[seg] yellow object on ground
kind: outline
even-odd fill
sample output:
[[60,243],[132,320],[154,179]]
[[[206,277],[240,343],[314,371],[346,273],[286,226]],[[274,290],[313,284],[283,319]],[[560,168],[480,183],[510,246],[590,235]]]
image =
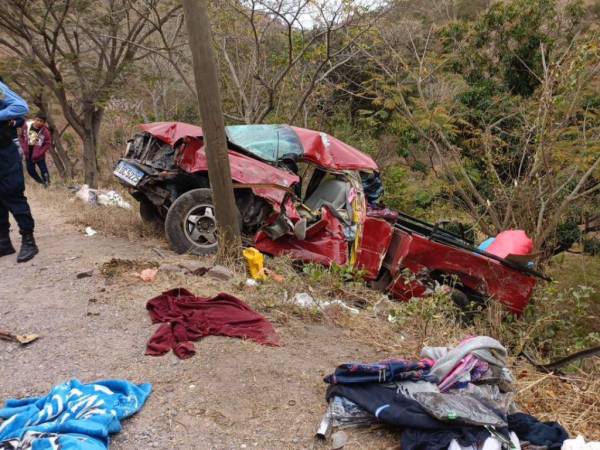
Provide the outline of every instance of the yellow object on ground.
[[243,250],[243,255],[247,262],[250,275],[254,280],[260,281],[264,281],[267,277],[265,273],[264,264],[264,256],[260,251],[255,248],[250,247]]

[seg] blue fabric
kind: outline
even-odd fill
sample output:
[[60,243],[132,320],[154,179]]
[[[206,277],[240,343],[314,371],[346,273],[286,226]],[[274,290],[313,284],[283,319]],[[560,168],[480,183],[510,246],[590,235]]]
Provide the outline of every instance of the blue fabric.
[[0,121],[4,121],[21,118],[29,113],[27,102],[14,92],[6,85],[0,81]]
[[550,450],[560,450],[564,441],[569,438],[569,435],[563,427],[556,422],[541,422],[536,418],[524,413],[517,413],[508,416],[508,423],[510,430],[514,432],[521,441],[528,441],[533,444],[547,447]]
[[59,448],[63,450],[107,450],[109,441],[108,436],[121,430],[121,420],[132,415],[141,409],[153,387],[149,384],[136,385],[124,380],[108,380],[85,385],[75,379],[54,387],[47,396],[6,401],[5,407],[0,410],[0,417],[5,420],[0,426],[0,449],[4,441],[21,440],[36,435],[31,446],[25,447],[34,450],[47,450]]
[[396,360],[390,360],[372,364],[361,364],[353,363],[343,364],[337,367],[334,373],[324,378],[325,382],[331,384],[351,384],[374,383],[386,383],[396,381],[410,380],[415,381],[423,380],[428,381],[436,381],[435,377],[429,375],[429,370],[433,366],[433,361],[424,359],[418,361]]
[[495,241],[495,237],[490,237],[480,244],[478,247],[479,250],[486,251],[489,246]]

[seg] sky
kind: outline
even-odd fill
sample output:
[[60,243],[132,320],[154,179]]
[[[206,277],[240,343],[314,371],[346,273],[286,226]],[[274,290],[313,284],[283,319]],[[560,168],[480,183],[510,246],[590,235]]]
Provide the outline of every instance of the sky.
[[[330,14],[325,17],[329,18],[334,11],[338,11],[344,4],[351,8],[359,7],[373,10],[389,2],[389,0],[309,0],[309,3],[303,8],[302,12],[298,18],[298,22],[305,28],[311,28],[320,20],[320,10],[322,9]],[[307,0],[286,0],[285,3],[289,12],[286,17],[291,20],[296,12],[299,5],[304,5]],[[273,7],[280,4],[282,0],[258,0],[258,2]]]

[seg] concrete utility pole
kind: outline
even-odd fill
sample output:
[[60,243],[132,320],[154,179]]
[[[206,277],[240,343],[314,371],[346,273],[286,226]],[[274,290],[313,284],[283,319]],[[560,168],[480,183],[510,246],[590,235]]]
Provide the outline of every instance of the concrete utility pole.
[[207,0],[182,0],[193,62],[196,88],[203,131],[210,183],[212,190],[217,222],[221,238],[221,245],[220,252],[222,256],[235,254],[239,252],[240,240],[239,217],[234,197],[220,94],[207,5]]

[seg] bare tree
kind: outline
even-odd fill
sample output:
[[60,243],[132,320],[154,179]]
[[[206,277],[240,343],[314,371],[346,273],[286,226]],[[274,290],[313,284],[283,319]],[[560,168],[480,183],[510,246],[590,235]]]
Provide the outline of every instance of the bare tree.
[[[122,88],[133,63],[148,54],[143,45],[156,34],[157,30],[179,14],[181,7],[177,1],[166,0],[92,0],[85,2],[70,0],[5,0],[0,11],[0,47],[22,61],[24,70],[38,82],[48,88],[56,98],[67,121],[83,143],[83,161],[85,182],[96,187],[98,178],[98,138],[106,103],[117,90]],[[150,13],[159,13],[159,20],[154,22],[149,21]]]
[[[385,10],[381,8],[374,11],[342,1],[317,0],[224,0],[216,3],[213,9],[214,37],[220,69],[220,79],[224,95],[224,114],[228,119],[243,123],[260,123],[276,110],[290,122],[294,122],[302,115],[308,100],[318,86],[334,71],[358,54],[361,39],[377,21]],[[159,38],[154,49],[161,58],[168,60],[191,92],[195,91],[190,74],[191,60],[179,25],[168,28],[156,26]],[[155,13],[150,20],[156,23],[157,17]]]
[[231,118],[246,123],[260,123],[271,113],[282,100],[288,104],[287,119],[292,124],[301,114],[308,99],[319,85],[334,71],[358,54],[361,38],[379,18],[382,10],[374,12],[359,6],[352,6],[347,2],[296,0],[228,0],[227,4],[241,19],[241,24],[246,30],[243,34],[223,27],[217,38],[222,60],[222,72],[236,98],[236,111],[230,114]]
[[[548,50],[541,43],[542,73],[534,74],[540,81],[535,96],[523,100],[506,115],[492,119],[482,126],[475,127],[463,120],[452,99],[464,88],[459,79],[443,71],[448,59],[435,53],[432,30],[421,29],[418,37],[409,27],[405,27],[406,43],[393,42],[384,29],[379,37],[387,46],[387,51],[378,53],[364,48],[365,55],[382,76],[360,94],[368,97],[407,123],[419,136],[420,148],[428,153],[432,169],[448,182],[448,189],[460,205],[489,236],[510,227],[523,228],[531,234],[538,249],[545,249],[548,257],[552,249],[548,247],[566,213],[577,205],[582,205],[600,192],[600,130],[598,113],[580,109],[585,90],[600,74],[600,58],[578,35],[548,62]],[[456,144],[455,135],[460,126],[471,135],[469,144],[484,168],[488,191],[484,192],[469,170],[469,150]],[[518,119],[519,127],[508,129],[504,124],[512,119]],[[507,152],[509,138],[514,152]]]

